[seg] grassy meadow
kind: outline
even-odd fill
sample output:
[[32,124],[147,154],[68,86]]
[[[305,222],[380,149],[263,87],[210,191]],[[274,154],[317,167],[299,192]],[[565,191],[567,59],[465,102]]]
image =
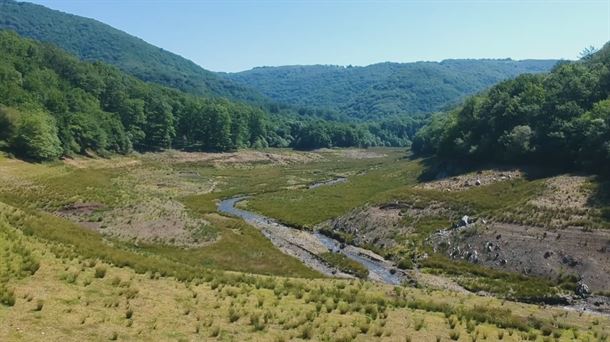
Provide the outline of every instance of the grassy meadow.
[[[8,303],[3,300],[0,310],[0,339],[22,341],[67,339],[80,340],[160,340],[285,341],[289,340],[362,341],[372,339],[394,341],[504,340],[509,341],[532,340],[602,340],[607,339],[609,319],[576,312],[541,307],[458,293],[379,285],[364,281],[275,277],[226,272],[208,272],[189,280],[182,280],[150,270],[143,273],[134,271],[133,267],[119,267],[95,258],[62,254],[56,249],[63,245],[27,235],[8,224],[3,214],[0,223],[3,272],[11,272],[11,277],[2,277]],[[14,209],[3,207],[3,213]]]
[[[492,214],[511,204],[516,206],[541,189],[534,187],[500,185],[442,197],[435,192],[413,188],[423,168],[422,162],[406,159],[404,150],[382,149],[370,151],[376,156],[355,157],[341,150],[306,152],[272,150],[244,155],[174,155],[170,152],[103,159],[79,159],[35,165],[1,156],[0,160],[0,341],[62,340],[166,340],[277,341],[300,340],[339,341],[385,340],[389,341],[568,340],[594,341],[608,339],[610,320],[606,317],[445,290],[384,285],[365,281],[326,278],[276,249],[258,230],[235,218],[223,216],[216,211],[216,200],[240,194],[257,195],[246,203],[247,207],[299,227],[309,227],[359,206],[391,200],[413,201],[422,205],[426,201],[445,201],[455,213],[468,210]],[[433,258],[425,266],[432,274],[447,274],[482,285],[481,279],[499,279],[491,288],[529,280]],[[420,231],[405,240],[402,253],[452,217],[421,220]],[[327,260],[358,276],[365,276],[362,266],[330,254]],[[348,182],[309,190],[310,184],[346,176]]]

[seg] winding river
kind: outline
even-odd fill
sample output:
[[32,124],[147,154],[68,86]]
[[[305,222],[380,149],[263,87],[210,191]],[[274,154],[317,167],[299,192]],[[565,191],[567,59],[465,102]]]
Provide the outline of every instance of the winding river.
[[[366,267],[369,272],[369,279],[375,281],[396,285],[400,284],[406,280],[406,274],[400,270],[396,268],[394,264],[371,251],[355,246],[343,244],[336,240],[322,234],[298,229],[284,225],[271,218],[235,207],[237,203],[248,198],[244,195],[223,200],[218,205],[218,210],[223,213],[238,217],[257,228],[278,248],[285,253],[294,256],[310,267],[326,275],[339,277],[352,278],[352,276],[344,273],[323,261],[318,255],[329,251],[342,254]],[[328,182],[325,184],[336,184]]]

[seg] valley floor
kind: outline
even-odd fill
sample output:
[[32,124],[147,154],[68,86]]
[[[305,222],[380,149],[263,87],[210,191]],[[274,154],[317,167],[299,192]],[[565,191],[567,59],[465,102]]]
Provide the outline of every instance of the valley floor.
[[[532,170],[493,170],[435,175],[432,181],[423,181],[432,168],[427,161],[407,159],[404,149],[349,150],[298,152],[287,150],[247,151],[221,154],[168,152],[99,159],[76,158],[48,164],[33,164],[2,157],[0,163],[0,340],[190,340],[369,340],[375,338],[394,341],[480,340],[607,340],[610,318],[602,314],[560,308],[569,305],[604,311],[610,289],[608,275],[610,248],[603,190],[605,183],[589,176],[537,175]],[[323,247],[313,252],[313,257],[351,279],[329,278],[275,247],[262,231],[237,217],[224,215],[216,208],[220,200],[241,195],[252,196],[238,206],[303,230],[318,231],[348,245],[366,248],[394,263],[394,272],[406,272],[409,280],[399,287],[357,278],[369,274],[363,265]],[[576,296],[584,281],[591,293],[587,301]],[[452,228],[465,214],[473,221],[462,227]]]

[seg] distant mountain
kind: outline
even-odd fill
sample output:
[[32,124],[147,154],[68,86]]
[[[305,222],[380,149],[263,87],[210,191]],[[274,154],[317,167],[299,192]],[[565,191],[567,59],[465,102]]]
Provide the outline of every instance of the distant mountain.
[[528,60],[516,61],[509,59],[494,59],[472,60],[446,60],[441,62],[383,63],[362,67],[347,67],[322,65],[300,66],[261,67],[238,73],[221,73],[224,78],[256,89],[274,100],[287,104],[305,107],[314,107],[334,110],[354,118],[363,119],[375,119],[400,114],[430,113],[444,109],[455,104],[465,97],[480,91],[496,83],[516,76],[523,73],[538,73],[548,71],[556,64],[557,60]]
[[23,36],[54,44],[88,61],[102,61],[113,65],[126,72],[143,80],[175,88],[194,94],[226,97],[234,99],[256,101],[262,98],[257,92],[220,77],[214,73],[204,69],[187,59],[152,45],[138,38],[95,20],[65,13],[34,4],[9,0],[0,0],[0,29],[13,30]]

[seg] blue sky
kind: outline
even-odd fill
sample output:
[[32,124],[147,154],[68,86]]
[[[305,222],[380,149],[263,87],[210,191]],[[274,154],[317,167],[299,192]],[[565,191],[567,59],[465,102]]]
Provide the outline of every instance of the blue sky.
[[366,65],[385,61],[402,62],[456,58],[552,58],[575,59],[583,48],[590,45],[600,47],[610,39],[610,0],[535,1],[515,0],[374,1],[320,1],[272,0],[258,1],[236,0],[174,0],[34,0],[33,2],[55,9],[99,20],[163,48],[181,55],[208,69],[216,71],[241,71],[257,66],[304,64]]

